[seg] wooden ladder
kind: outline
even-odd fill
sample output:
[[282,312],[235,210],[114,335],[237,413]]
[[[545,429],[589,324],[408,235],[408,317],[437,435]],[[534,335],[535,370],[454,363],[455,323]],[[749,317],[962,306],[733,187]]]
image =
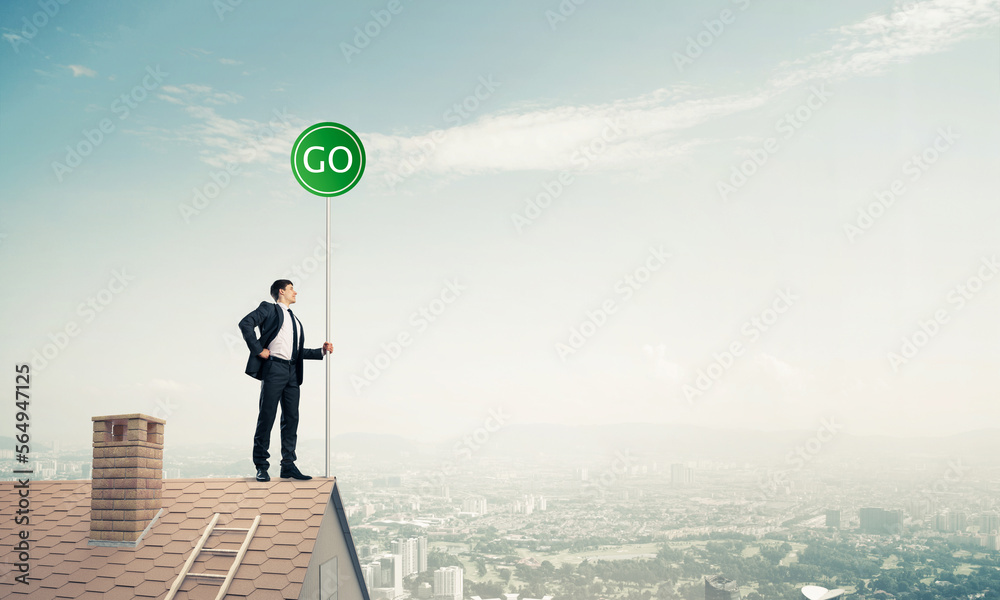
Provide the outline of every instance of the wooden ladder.
[[[194,547],[191,553],[164,599],[165,600],[172,600],[186,577],[203,578],[217,580],[222,580],[222,585],[215,600],[221,600],[225,597],[259,524],[261,518],[258,514],[249,528],[215,527],[220,517],[220,513],[215,513],[203,534]],[[234,561],[226,575],[207,573],[193,573],[189,570],[202,552],[209,554],[226,555],[234,555]],[[246,537],[238,550],[215,548],[204,548],[205,543],[214,532],[226,532],[228,531],[237,531],[246,532]]]

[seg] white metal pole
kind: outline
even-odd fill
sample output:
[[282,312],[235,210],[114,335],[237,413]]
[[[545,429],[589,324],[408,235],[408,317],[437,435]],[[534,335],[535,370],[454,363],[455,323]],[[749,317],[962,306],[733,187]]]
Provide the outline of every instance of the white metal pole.
[[[331,261],[331,197],[326,197],[326,335],[324,341],[331,341]],[[330,434],[331,377],[332,357],[325,357],[326,371],[325,413],[325,477],[330,478],[331,439]]]

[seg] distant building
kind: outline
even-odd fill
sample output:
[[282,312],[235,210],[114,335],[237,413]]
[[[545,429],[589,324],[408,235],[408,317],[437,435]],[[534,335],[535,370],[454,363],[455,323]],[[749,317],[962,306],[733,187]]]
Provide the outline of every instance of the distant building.
[[402,577],[406,577],[416,572],[416,541],[413,537],[408,539],[400,539],[391,541],[391,552],[395,555],[400,556],[400,568]]
[[428,560],[427,536],[421,536],[417,538],[417,569],[418,573],[426,572],[428,569],[428,565],[427,558]]
[[434,582],[433,591],[435,599],[440,600],[463,600],[464,571],[461,567],[453,566],[437,569],[434,573]]
[[978,519],[979,532],[986,534],[1000,531],[1000,514],[995,512],[991,513],[985,513],[979,516]]
[[705,600],[740,600],[741,596],[739,591],[739,587],[736,582],[721,575],[710,576],[705,578]]
[[371,597],[380,600],[391,600],[403,594],[402,581],[401,557],[397,554],[383,554],[370,563],[362,566],[362,574]]
[[480,515],[485,515],[487,512],[487,501],[484,497],[478,496],[466,498],[463,501],[462,507],[463,512],[473,513]]
[[671,484],[676,486],[687,485],[694,482],[694,470],[683,464],[677,463],[671,465],[670,474],[671,472]]
[[889,510],[878,508],[866,507],[859,510],[860,529],[862,533],[879,534],[892,534],[897,533],[901,530],[903,516],[901,510]]
[[962,512],[955,512],[945,511],[936,515],[934,519],[934,528],[940,532],[960,532],[964,531],[968,524],[966,514]]
[[[539,497],[538,499],[533,495],[524,495],[520,499],[514,500],[511,506],[512,513],[530,515],[537,509],[544,510],[544,499]],[[541,506],[538,505],[540,500]]]
[[403,578],[427,570],[427,539],[424,535],[417,538],[399,539],[391,541],[391,552],[396,555],[400,555],[400,567]]
[[949,514],[945,513],[935,515],[933,522],[934,529],[939,532],[948,532],[948,515]]
[[841,510],[836,510],[830,509],[826,511],[826,522],[825,520],[826,527],[838,528],[839,529],[841,525]]
[[921,520],[931,512],[932,512],[934,501],[925,497],[908,499],[906,507],[908,513],[914,520]]

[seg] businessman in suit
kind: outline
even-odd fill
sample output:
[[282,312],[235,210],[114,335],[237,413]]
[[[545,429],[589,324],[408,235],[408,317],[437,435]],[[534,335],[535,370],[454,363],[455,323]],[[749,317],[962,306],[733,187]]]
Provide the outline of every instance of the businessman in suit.
[[[271,284],[270,293],[276,302],[262,302],[258,308],[247,315],[239,323],[239,327],[250,351],[245,373],[261,381],[258,418],[254,437],[253,454],[257,481],[269,481],[269,449],[270,436],[279,404],[281,408],[280,432],[281,448],[280,477],[307,480],[312,478],[301,473],[295,465],[300,385],[303,380],[303,359],[319,360],[332,351],[332,343],[324,342],[322,348],[304,348],[304,335],[301,323],[291,310],[291,305],[296,302],[296,293],[290,280],[280,279]],[[260,329],[260,338],[255,334],[255,327]]]

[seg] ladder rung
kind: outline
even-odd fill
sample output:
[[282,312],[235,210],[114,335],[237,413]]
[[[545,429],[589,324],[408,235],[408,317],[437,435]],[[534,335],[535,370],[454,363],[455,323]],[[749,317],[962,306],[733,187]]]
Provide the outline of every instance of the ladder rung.
[[[221,514],[216,512],[182,567],[180,572],[168,591],[164,600],[173,600],[186,576],[218,580],[222,581],[216,600],[224,599],[261,520],[261,515],[256,515],[250,528],[215,528]],[[234,555],[234,560],[226,575],[210,573],[191,573],[190,569],[201,552],[212,554]],[[206,542],[214,532],[244,531],[246,535],[239,550],[216,548],[208,549],[204,548]]]

